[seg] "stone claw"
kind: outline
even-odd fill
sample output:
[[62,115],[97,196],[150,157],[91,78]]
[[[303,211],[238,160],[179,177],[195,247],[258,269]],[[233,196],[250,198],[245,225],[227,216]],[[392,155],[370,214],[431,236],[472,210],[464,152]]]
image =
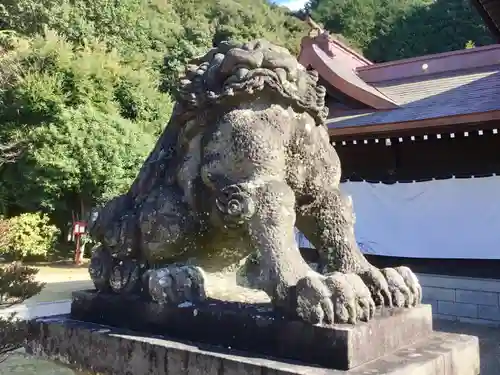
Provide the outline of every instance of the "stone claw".
[[205,276],[203,270],[199,267],[184,265],[172,265],[165,268],[149,270],[146,276],[150,295],[153,300],[159,303],[174,305],[178,305],[185,302],[195,303],[200,302],[206,299],[205,280]]
[[362,279],[370,291],[376,305],[379,306],[393,307],[393,301],[392,294],[385,276],[378,268],[372,267],[367,270],[365,270],[359,273],[360,278]]
[[394,307],[409,307],[413,306],[413,296],[403,277],[396,269],[392,268],[385,268],[381,270],[387,281],[392,298]]
[[329,275],[322,275],[313,273],[299,280],[296,286],[296,313],[303,320],[312,324],[321,324],[348,323],[355,324],[358,320],[367,321],[373,317],[375,310],[375,304],[371,297],[370,292],[362,280],[356,274],[345,274],[337,272]]
[[358,312],[358,316],[361,321],[368,321],[374,317],[375,311],[375,303],[368,288],[361,278],[357,275],[353,273],[344,274],[348,282],[353,288],[356,296],[357,302]]
[[405,266],[395,267],[395,269],[402,277],[406,285],[409,289],[410,293],[410,306],[415,306],[420,304],[422,300],[422,289],[417,277],[411,270],[411,269]]
[[359,273],[359,275],[368,287],[377,306],[396,307],[412,307],[421,303],[422,295],[422,289],[416,276],[408,267],[401,266],[394,268],[386,268],[379,270],[378,268],[372,267]]

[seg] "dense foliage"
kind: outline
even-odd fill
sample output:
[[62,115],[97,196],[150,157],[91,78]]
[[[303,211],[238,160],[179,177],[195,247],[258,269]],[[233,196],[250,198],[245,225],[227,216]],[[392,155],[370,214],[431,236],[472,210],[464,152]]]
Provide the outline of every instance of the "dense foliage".
[[[21,260],[28,257],[37,258],[46,256],[53,248],[59,232],[58,228],[49,223],[49,216],[39,213],[25,213],[6,219],[0,220],[0,255],[7,259]],[[0,288],[0,302],[2,293]]]
[[171,105],[169,95],[160,93],[155,82],[159,76],[149,69],[141,69],[132,63],[124,64],[116,52],[108,51],[100,43],[77,48],[52,32],[47,32],[45,37],[36,37],[30,40],[18,39],[12,41],[13,47],[0,61],[0,66],[16,66],[16,72],[0,93],[0,133],[4,139],[15,137],[24,149],[22,156],[16,163],[5,165],[2,172],[1,195],[7,202],[9,208],[21,212],[38,210],[40,206],[50,212],[55,211],[62,214],[79,207],[89,208],[124,189],[143,160],[168,117]]
[[223,39],[243,40],[264,37],[298,52],[300,41],[307,27],[284,8],[271,5],[263,0],[125,0],[121,1],[99,0],[5,0],[0,6],[0,80],[0,154],[11,156],[0,167],[0,212],[8,216],[43,210],[62,228],[73,217],[83,218],[90,209],[126,189],[170,116],[176,76],[188,59],[205,51],[216,41]]
[[489,44],[494,42],[484,23],[476,11],[472,6],[469,0],[310,0],[307,7],[313,18],[324,25],[330,32],[341,33],[366,55],[369,59],[378,62],[462,49],[470,42],[477,46]]
[[212,46],[213,42],[224,39],[245,40],[262,37],[285,46],[297,52],[305,26],[298,19],[291,17],[287,9],[270,4],[263,0],[125,0],[121,1],[99,0],[92,1],[86,0],[5,0],[0,8],[0,28],[17,31],[24,34],[42,34],[45,28],[49,28],[76,45],[83,45],[99,40],[118,51],[120,56],[127,61],[138,61],[159,69],[165,60],[163,72],[166,88],[172,89],[172,78],[188,59]]
[[[38,272],[36,268],[24,266],[18,263],[13,263],[0,269],[0,311],[4,308],[23,301],[41,292],[45,284],[37,282],[35,278]],[[27,325],[26,321],[19,319],[14,313],[9,315],[0,317],[0,361],[4,359],[6,354],[18,348],[22,347],[27,334]]]
[[6,266],[0,267],[0,307],[10,306],[11,305],[20,303],[29,298],[41,292],[45,284],[36,281],[36,276],[39,271],[37,268],[25,266],[17,262],[15,262]]

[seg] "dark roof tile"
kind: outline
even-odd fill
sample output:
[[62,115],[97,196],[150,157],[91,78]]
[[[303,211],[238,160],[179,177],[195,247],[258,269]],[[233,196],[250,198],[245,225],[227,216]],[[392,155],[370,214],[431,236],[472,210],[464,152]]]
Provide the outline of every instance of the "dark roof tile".
[[478,72],[458,73],[435,76],[424,81],[420,80],[410,80],[386,82],[377,85],[377,89],[401,106],[393,110],[375,112],[364,114],[332,118],[328,122],[329,127],[334,128],[406,122],[441,117],[500,110],[500,65]]

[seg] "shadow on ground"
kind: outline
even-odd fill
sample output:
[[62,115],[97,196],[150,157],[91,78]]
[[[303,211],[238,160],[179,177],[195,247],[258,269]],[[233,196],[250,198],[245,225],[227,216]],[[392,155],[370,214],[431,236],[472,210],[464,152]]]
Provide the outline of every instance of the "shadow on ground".
[[434,329],[440,331],[476,336],[479,338],[480,346],[480,350],[481,370],[480,375],[500,375],[500,328],[497,328],[484,325],[460,323],[461,322],[450,321],[439,319],[434,319]]

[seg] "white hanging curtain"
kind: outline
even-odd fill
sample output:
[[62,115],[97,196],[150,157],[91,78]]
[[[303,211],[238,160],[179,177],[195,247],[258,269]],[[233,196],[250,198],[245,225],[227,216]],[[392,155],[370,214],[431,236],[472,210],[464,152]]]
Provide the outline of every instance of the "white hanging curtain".
[[500,176],[480,178],[437,180],[433,181],[409,183],[399,183],[391,185],[379,184],[372,184],[365,182],[345,182],[340,187],[344,193],[352,196],[356,219],[355,231],[357,239],[364,252],[375,254],[406,257],[500,259]]
[[297,244],[299,248],[314,248],[314,246],[307,240],[303,234],[296,229],[295,230],[295,236]]

